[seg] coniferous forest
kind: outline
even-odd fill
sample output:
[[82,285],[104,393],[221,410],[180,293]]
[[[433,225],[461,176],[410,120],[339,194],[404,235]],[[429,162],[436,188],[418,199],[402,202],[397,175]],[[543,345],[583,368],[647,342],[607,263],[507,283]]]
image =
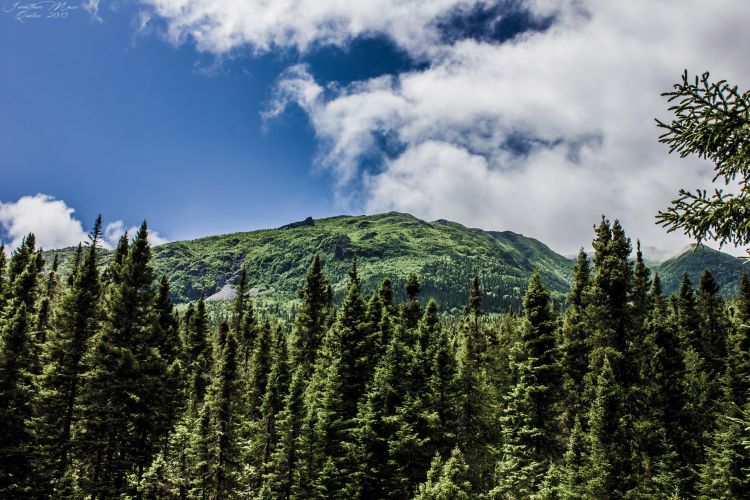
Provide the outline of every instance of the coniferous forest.
[[291,322],[255,311],[245,270],[240,273],[232,309],[220,317],[211,317],[202,298],[179,313],[171,302],[167,277],[154,275],[145,222],[133,239],[123,235],[106,266],[101,268],[101,218],[95,222],[88,245],[78,246],[69,275],[57,274],[58,261],[45,263],[32,233],[7,257],[0,251],[0,423],[0,495],[4,498],[404,498],[433,499],[488,498],[747,498],[750,491],[750,435],[745,416],[750,407],[750,280],[742,273],[736,297],[723,299],[716,281],[707,270],[696,284],[685,277],[677,294],[665,297],[659,276],[649,270],[619,223],[603,219],[595,229],[592,258],[581,251],[565,306],[554,302],[537,272],[530,278],[519,313],[484,314],[481,282],[475,277],[462,315],[445,314],[422,292],[417,274],[397,294],[387,278],[378,289],[366,289],[360,281],[356,259],[352,259],[345,295],[336,303],[320,257],[313,254],[298,294],[302,304]]

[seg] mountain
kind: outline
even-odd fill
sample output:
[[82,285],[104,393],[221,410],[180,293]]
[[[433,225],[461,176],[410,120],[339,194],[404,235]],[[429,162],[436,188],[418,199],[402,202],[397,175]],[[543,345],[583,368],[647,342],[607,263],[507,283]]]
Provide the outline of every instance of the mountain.
[[[489,311],[504,311],[518,308],[529,278],[536,267],[540,270],[543,281],[558,301],[562,301],[570,285],[574,261],[556,253],[540,241],[511,232],[483,231],[445,220],[426,222],[407,214],[391,212],[372,216],[341,216],[315,220],[310,218],[278,228],[230,234],[164,244],[153,248],[155,270],[168,276],[174,301],[181,303],[196,300],[203,291],[210,299],[220,300],[233,298],[233,285],[242,266],[246,266],[253,295],[284,303],[293,302],[314,253],[320,253],[338,299],[343,293],[349,268],[355,255],[365,290],[375,290],[386,276],[392,279],[397,296],[403,297],[402,285],[411,272],[418,275],[423,287],[422,296],[436,298],[442,309],[456,313],[461,311],[467,297],[471,277],[478,273],[484,292],[484,308]],[[662,275],[667,293],[675,291],[682,273],[687,270],[695,284],[703,268],[709,268],[726,291],[733,290],[739,276],[740,260],[722,253],[702,247],[652,267]],[[66,249],[47,253],[61,255],[65,269],[74,250]],[[110,255],[105,252],[102,264],[106,263]]]
[[675,293],[679,289],[683,274],[686,272],[694,287],[698,286],[701,275],[707,268],[712,274],[721,287],[721,293],[726,296],[731,296],[736,292],[741,272],[748,269],[743,262],[738,258],[702,245],[693,244],[678,255],[667,260],[653,265],[653,271],[658,272],[662,280],[665,294]]

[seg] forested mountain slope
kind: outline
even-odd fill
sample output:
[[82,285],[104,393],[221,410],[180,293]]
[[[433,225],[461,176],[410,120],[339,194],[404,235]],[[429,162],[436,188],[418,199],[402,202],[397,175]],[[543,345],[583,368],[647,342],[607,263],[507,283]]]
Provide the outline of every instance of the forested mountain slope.
[[[562,300],[570,285],[574,262],[553,251],[540,241],[508,231],[498,232],[469,228],[457,223],[444,220],[426,222],[408,214],[391,212],[369,216],[340,216],[316,220],[310,218],[278,228],[207,237],[194,240],[168,243],[154,248],[154,265],[156,272],[167,276],[174,301],[180,303],[197,300],[202,292],[209,298],[232,298],[232,288],[242,266],[246,266],[252,294],[264,294],[284,302],[295,298],[312,255],[320,253],[326,274],[330,277],[337,301],[342,297],[349,266],[353,257],[357,257],[364,289],[373,291],[386,276],[394,280],[394,289],[403,295],[403,283],[412,272],[419,275],[425,297],[434,297],[443,311],[458,312],[463,306],[472,275],[479,275],[486,293],[485,306],[488,311],[517,310],[527,282],[535,268],[539,268],[543,282],[557,300]],[[670,294],[677,290],[682,273],[687,271],[694,283],[706,267],[714,274],[724,294],[735,290],[742,262],[731,256],[702,247],[696,252],[687,252],[662,264],[654,264],[653,269],[663,275],[665,293]],[[65,260],[74,254],[73,248],[49,253],[58,253]],[[102,264],[109,258],[106,252]]]

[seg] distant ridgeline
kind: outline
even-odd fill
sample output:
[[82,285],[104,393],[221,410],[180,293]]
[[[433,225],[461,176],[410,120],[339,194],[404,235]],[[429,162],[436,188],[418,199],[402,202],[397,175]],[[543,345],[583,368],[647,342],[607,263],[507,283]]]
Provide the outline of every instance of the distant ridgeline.
[[[453,314],[461,312],[474,274],[479,276],[484,291],[483,304],[487,311],[501,312],[518,309],[527,283],[535,268],[539,268],[543,282],[558,303],[564,301],[572,279],[573,261],[553,251],[538,240],[508,231],[498,232],[469,228],[457,223],[444,220],[427,222],[406,214],[392,212],[371,216],[341,216],[315,220],[309,218],[279,228],[216,236],[164,244],[153,249],[155,272],[167,275],[174,302],[181,303],[197,300],[202,292],[211,300],[232,299],[233,288],[242,265],[246,267],[252,295],[263,296],[278,303],[290,303],[294,301],[312,257],[318,252],[334,288],[335,299],[339,302],[344,292],[348,269],[353,258],[357,258],[364,289],[374,291],[386,276],[393,279],[397,300],[404,300],[403,284],[410,273],[417,273],[422,284],[422,299],[435,298],[442,310]],[[677,291],[683,273],[687,272],[695,285],[704,269],[710,269],[725,295],[734,294],[743,264],[738,258],[704,247],[699,247],[662,263],[650,263],[651,269],[661,275],[667,295]],[[46,261],[51,263],[53,254],[60,255],[62,273],[66,272],[66,260],[74,254],[73,248],[46,252]],[[102,265],[108,261],[109,254],[105,252]]]

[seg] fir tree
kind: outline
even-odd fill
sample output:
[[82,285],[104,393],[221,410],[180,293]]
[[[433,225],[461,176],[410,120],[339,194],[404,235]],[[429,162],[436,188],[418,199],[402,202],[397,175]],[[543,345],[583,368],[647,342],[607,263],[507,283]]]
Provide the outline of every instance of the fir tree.
[[750,470],[750,449],[743,444],[745,433],[742,408],[747,406],[750,396],[750,317],[747,313],[750,296],[750,283],[745,272],[741,276],[737,306],[737,323],[731,332],[727,342],[726,368],[721,380],[722,394],[716,426],[706,453],[706,461],[702,468],[698,488],[703,498],[742,498],[750,489],[750,480],[747,475]]

